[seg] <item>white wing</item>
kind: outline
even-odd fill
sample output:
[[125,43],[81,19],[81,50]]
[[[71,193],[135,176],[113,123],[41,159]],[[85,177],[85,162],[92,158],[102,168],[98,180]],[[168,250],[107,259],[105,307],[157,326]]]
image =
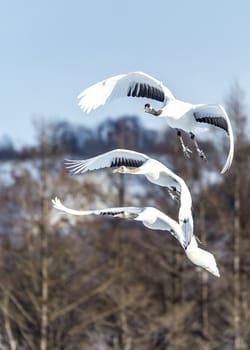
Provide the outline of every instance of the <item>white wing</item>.
[[59,198],[55,197],[52,201],[53,207],[58,210],[68,214],[80,216],[92,215],[96,215],[117,217],[125,219],[131,219],[141,221],[147,227],[151,229],[161,230],[168,231],[179,241],[183,248],[186,248],[185,239],[182,230],[180,226],[177,222],[166,215],[157,209],[150,207],[141,208],[135,207],[125,207],[109,208],[98,210],[74,210],[67,207],[62,204]]
[[88,113],[92,110],[96,109],[111,100],[121,97],[143,97],[156,100],[165,103],[170,99],[174,98],[170,90],[166,87],[161,82],[147,74],[142,72],[131,72],[133,73],[123,74],[111,77],[95,84],[86,89],[78,95],[79,101],[79,106],[83,111]]
[[180,202],[180,207],[179,211],[178,216],[179,223],[183,231],[185,238],[186,245],[187,247],[190,243],[193,235],[193,226],[192,205],[192,199],[191,194],[186,184],[182,178],[179,178],[179,183],[181,187]]
[[188,218],[189,218],[191,209],[192,209],[192,199],[191,194],[188,187],[185,182],[181,177],[174,174],[177,181],[178,181],[180,188],[180,203],[179,220],[184,220]]
[[65,162],[66,166],[71,174],[77,174],[84,173],[88,171],[110,167],[118,167],[122,165],[129,167],[139,167],[150,158],[147,155],[133,151],[128,150],[124,149],[116,149],[97,156],[95,157],[84,160],[66,160]]
[[140,213],[144,210],[144,208],[130,207],[123,207],[109,208],[97,210],[77,210],[71,209],[67,207],[62,204],[59,198],[55,197],[56,198],[51,200],[54,208],[64,213],[67,213],[72,215],[81,216],[93,215],[106,216],[120,217],[121,218],[136,219]]
[[[147,227],[152,229],[168,231],[176,238],[184,249],[188,246],[186,244],[184,235],[180,225],[174,220],[170,218],[170,217],[159,210],[155,208],[151,207],[146,207],[144,211],[144,212],[137,218],[143,220],[143,224]],[[147,216],[144,219],[143,216]]]
[[194,108],[194,114],[195,120],[199,123],[207,123],[213,125],[222,129],[226,131],[229,137],[230,143],[229,153],[225,164],[221,172],[222,174],[226,172],[230,167],[233,159],[234,151],[234,139],[231,125],[230,120],[223,106],[219,105],[199,105]]
[[[180,220],[180,215],[179,218],[179,223],[181,227],[184,234],[185,239],[185,243],[186,247],[188,247],[192,239],[193,235],[193,218],[191,210],[189,210],[189,214],[184,220]],[[180,210],[179,211],[180,213]]]

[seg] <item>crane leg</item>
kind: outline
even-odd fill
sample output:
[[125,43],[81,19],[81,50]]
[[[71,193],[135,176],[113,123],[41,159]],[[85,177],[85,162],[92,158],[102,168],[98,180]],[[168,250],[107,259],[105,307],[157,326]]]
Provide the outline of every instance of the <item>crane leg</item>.
[[185,145],[182,137],[181,132],[180,130],[177,130],[177,135],[180,141],[184,155],[188,158],[190,158],[190,153],[192,153],[192,151],[186,146]]
[[196,140],[195,136],[191,131],[190,133],[190,137],[194,144],[197,152],[198,154],[201,158],[201,159],[206,160],[207,160],[205,153],[204,154],[203,150],[201,150]]

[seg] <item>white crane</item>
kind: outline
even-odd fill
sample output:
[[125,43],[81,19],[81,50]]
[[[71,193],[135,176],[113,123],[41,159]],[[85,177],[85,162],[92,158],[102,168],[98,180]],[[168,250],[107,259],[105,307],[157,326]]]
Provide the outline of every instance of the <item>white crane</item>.
[[66,160],[65,162],[69,172],[73,175],[78,174],[82,174],[86,172],[106,168],[115,168],[112,172],[125,174],[125,173],[137,175],[144,175],[150,182],[167,188],[172,198],[180,199],[179,222],[188,226],[192,220],[192,198],[189,190],[184,180],[159,161],[149,157],[145,154],[125,149],[116,149],[85,160]]
[[217,277],[221,277],[214,257],[211,253],[200,248],[198,246],[195,236],[190,234],[186,235],[179,224],[164,213],[153,207],[145,207],[141,208],[133,207],[127,207],[109,208],[98,210],[75,210],[68,208],[62,204],[60,200],[56,197],[52,202],[54,208],[64,213],[81,216],[92,215],[117,217],[124,219],[130,219],[142,222],[144,226],[151,229],[169,231],[180,243],[190,261],[196,265],[203,268]]
[[79,94],[79,105],[82,110],[87,113],[119,97],[141,97],[156,100],[163,103],[162,108],[158,110],[153,109],[150,104],[146,103],[144,107],[144,111],[157,117],[161,117],[165,118],[169,126],[177,130],[177,134],[180,140],[184,154],[189,157],[190,149],[184,145],[181,133],[182,130],[188,133],[193,141],[196,149],[201,158],[206,159],[204,152],[199,147],[195,137],[196,133],[202,130],[206,129],[206,124],[210,124],[222,129],[228,134],[230,143],[229,151],[227,159],[221,173],[225,173],[231,165],[233,159],[234,149],[234,139],[231,124],[228,116],[223,106],[214,104],[193,104],[185,102],[175,98],[170,90],[160,81],[143,72],[130,72],[132,73],[118,75],[108,78],[89,87]]

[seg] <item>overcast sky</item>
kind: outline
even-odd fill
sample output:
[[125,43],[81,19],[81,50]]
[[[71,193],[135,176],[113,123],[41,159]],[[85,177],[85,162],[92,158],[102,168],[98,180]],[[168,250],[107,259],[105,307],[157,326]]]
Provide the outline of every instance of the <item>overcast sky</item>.
[[83,89],[96,82],[113,75],[134,71],[144,71],[165,83],[179,99],[195,103],[223,103],[230,90],[230,86],[237,80],[246,95],[246,102],[249,110],[250,102],[250,2],[246,0],[228,1],[219,0],[199,1],[173,1],[163,0],[145,1],[125,0],[85,1],[81,0],[61,1],[10,0],[1,2],[0,15],[0,41],[1,45],[0,58],[0,116],[1,120],[0,141],[4,135],[9,135],[16,144],[32,142],[34,135],[31,120],[42,116],[48,120],[63,119],[93,127],[107,116],[113,117],[128,114],[140,114],[143,121],[154,117],[142,116],[143,102],[125,99],[107,105],[89,115],[85,115],[77,105],[77,96]]

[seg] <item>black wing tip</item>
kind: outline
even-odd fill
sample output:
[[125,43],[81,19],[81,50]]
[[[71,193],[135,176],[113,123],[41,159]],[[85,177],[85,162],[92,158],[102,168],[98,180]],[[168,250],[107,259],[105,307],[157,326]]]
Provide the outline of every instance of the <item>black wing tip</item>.
[[159,88],[157,88],[145,83],[141,83],[135,82],[137,83],[130,85],[127,94],[128,98],[129,96],[134,97],[142,97],[149,98],[162,102],[164,102],[165,98],[165,95],[163,90]]
[[144,161],[131,158],[117,157],[115,157],[112,161],[110,167],[115,167],[124,166],[137,168],[144,164]]
[[115,216],[120,214],[124,214],[126,212],[122,210],[123,211],[115,211],[117,212],[109,211],[102,211],[101,210],[100,215],[105,216],[105,215],[110,216]]
[[212,117],[208,115],[208,116],[203,117],[199,117],[197,113],[195,112],[194,111],[194,116],[197,122],[204,123],[206,123],[220,128],[224,130],[229,136],[229,130],[227,122],[224,117],[220,116],[216,117]]

